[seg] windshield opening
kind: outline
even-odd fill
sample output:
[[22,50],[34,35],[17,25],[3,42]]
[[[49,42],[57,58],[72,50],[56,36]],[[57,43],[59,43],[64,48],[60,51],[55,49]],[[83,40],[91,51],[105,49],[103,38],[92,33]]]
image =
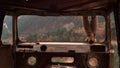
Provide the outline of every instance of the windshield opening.
[[[19,38],[21,41],[30,42],[84,42],[86,41],[87,35],[83,26],[83,17],[81,16],[44,16],[28,15],[23,15],[18,17],[18,30]],[[96,34],[97,42],[103,42],[105,38],[105,21],[103,16],[97,16],[97,22],[98,20]],[[90,20],[90,18],[87,19]]]

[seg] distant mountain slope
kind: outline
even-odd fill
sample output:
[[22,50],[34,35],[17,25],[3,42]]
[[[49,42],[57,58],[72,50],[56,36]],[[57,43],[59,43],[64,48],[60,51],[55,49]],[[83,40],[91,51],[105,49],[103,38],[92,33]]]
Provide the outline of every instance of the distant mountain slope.
[[[81,22],[80,17],[74,17],[76,16],[72,17],[62,17],[64,16],[60,17],[49,17],[45,16],[46,17],[37,16],[27,17],[29,16],[25,17],[22,17],[18,20],[19,24],[18,22],[19,28],[19,30],[22,32],[23,30],[26,31],[22,33],[26,33],[32,32],[31,31],[32,29],[33,33],[37,33],[39,30],[39,32],[43,32],[43,33],[52,29],[56,28],[60,28],[64,26],[64,24],[71,23],[69,22],[74,22],[75,25],[79,25],[77,24],[82,25],[82,20]],[[33,30],[37,30],[37,32],[35,31]]]

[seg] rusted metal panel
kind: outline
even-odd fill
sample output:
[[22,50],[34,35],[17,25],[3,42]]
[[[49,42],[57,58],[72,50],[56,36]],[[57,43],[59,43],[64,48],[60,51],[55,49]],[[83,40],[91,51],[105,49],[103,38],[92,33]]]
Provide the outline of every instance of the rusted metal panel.
[[[56,64],[56,65],[60,64],[61,65],[65,65],[76,66],[76,68],[85,68],[89,66],[88,63],[88,59],[93,57],[97,58],[98,62],[98,64],[97,68],[109,68],[109,54],[107,53],[46,53],[42,52],[44,53],[34,52],[29,53],[31,52],[17,52],[16,55],[16,61],[17,61],[16,65],[17,67],[15,68],[51,68],[49,67],[48,66]],[[74,58],[74,62],[72,63],[64,64],[66,63],[52,63],[51,60],[52,57],[72,57]],[[28,63],[28,59],[32,56],[36,57],[37,60],[35,65],[29,65]]]
[[11,46],[2,46],[4,47],[0,47],[0,68],[13,68],[13,59],[12,50]]
[[[18,1],[14,0],[1,0],[0,3],[0,9],[5,10],[7,12],[9,13],[7,14],[11,14],[11,12],[14,13],[14,12],[20,14],[34,14],[36,11],[36,14],[43,15],[64,15],[66,13],[68,15],[79,15],[80,12],[85,11],[99,10],[98,11],[104,10],[102,11],[109,9],[109,10],[112,9],[112,5],[113,7],[116,2],[116,0],[58,0],[60,1],[56,0],[22,0]],[[90,12],[86,13],[83,14],[89,14]],[[71,13],[72,12],[74,13]],[[75,13],[77,14],[74,14]]]

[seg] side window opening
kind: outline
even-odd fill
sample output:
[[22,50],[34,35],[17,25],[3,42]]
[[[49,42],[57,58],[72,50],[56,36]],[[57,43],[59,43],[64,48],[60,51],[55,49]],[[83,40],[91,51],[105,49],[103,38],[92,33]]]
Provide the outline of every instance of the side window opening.
[[111,26],[111,44],[113,45],[117,45],[117,41],[116,32],[115,25],[114,14],[112,12],[110,16]]
[[97,24],[96,36],[97,42],[104,42],[105,40],[105,18],[102,16],[97,16],[98,19]]
[[118,52],[118,47],[117,49],[118,46],[117,41],[116,30],[115,25],[114,14],[112,12],[110,15],[111,27],[111,46],[112,44],[114,51],[115,49],[114,58],[114,68],[118,68],[119,63]]
[[5,16],[3,23],[3,27],[2,34],[1,38],[3,46],[4,45],[8,45],[12,44],[12,16]]

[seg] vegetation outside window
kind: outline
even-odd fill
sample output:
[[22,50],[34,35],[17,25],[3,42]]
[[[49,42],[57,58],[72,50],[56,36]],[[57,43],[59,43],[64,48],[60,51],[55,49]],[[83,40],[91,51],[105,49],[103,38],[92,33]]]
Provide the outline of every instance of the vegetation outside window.
[[5,16],[3,24],[2,37],[1,38],[3,45],[13,44],[12,43],[12,16]]
[[[86,36],[87,38],[83,25],[83,21],[82,16],[43,16],[27,15],[23,15],[18,17],[18,29],[19,39],[23,41],[30,42],[85,42]],[[105,24],[104,17],[100,16],[98,16],[98,25],[96,37],[98,40],[98,42],[103,42],[105,38]]]

